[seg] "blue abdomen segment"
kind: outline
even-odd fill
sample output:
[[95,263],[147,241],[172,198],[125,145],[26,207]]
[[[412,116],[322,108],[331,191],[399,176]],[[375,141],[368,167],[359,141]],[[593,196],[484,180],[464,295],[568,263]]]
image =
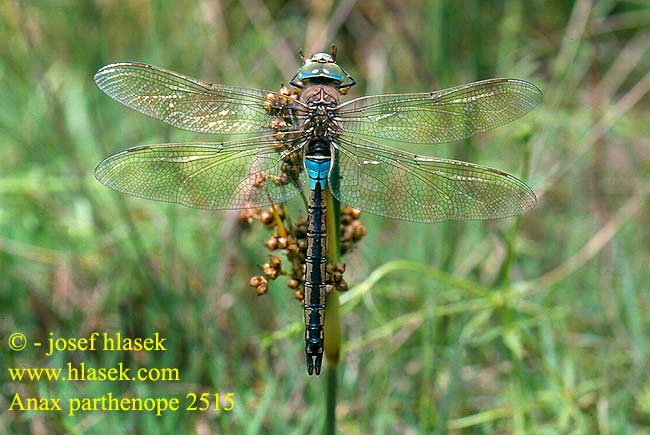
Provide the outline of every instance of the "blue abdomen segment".
[[331,160],[329,158],[325,159],[316,159],[307,157],[305,160],[305,164],[310,182],[310,188],[312,191],[316,189],[316,184],[320,184],[321,191],[325,191],[327,177],[330,169],[331,164]]

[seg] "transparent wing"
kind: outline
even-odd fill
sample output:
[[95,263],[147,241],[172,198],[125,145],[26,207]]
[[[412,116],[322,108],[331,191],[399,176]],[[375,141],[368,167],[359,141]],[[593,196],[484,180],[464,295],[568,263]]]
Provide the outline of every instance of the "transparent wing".
[[[261,137],[219,144],[215,143],[160,144],[135,147],[115,154],[102,161],[95,170],[95,177],[105,185],[121,192],[148,199],[177,203],[192,207],[206,209],[235,209],[265,206],[286,201],[298,194],[302,188],[302,149],[295,149],[282,155],[277,151],[278,143],[271,137]],[[293,165],[295,172],[285,171],[287,159],[300,164],[297,168]],[[293,172],[296,176],[286,176]]]
[[385,95],[362,97],[340,105],[337,111],[337,118],[344,131],[352,135],[380,138],[411,143],[446,143],[469,137],[477,133],[495,128],[515,120],[533,109],[541,101],[542,93],[535,85],[521,80],[511,79],[490,79],[435,92],[425,93]]
[[330,187],[335,197],[346,204],[367,212],[391,218],[421,222],[434,222],[452,220],[476,220],[506,217],[524,213],[536,205],[535,193],[525,184],[513,176],[499,170],[459,161],[414,155],[386,147],[367,140],[351,139],[344,134],[335,142],[335,160],[329,179]]
[[232,134],[270,132],[268,125],[272,118],[264,108],[263,104],[267,101],[266,97],[269,93],[279,100],[279,95],[269,91],[232,87],[216,84],[211,84],[161,68],[141,63],[118,63],[103,67],[95,74],[94,79],[98,87],[107,94],[121,103],[140,112],[163,121],[175,127],[202,133]]

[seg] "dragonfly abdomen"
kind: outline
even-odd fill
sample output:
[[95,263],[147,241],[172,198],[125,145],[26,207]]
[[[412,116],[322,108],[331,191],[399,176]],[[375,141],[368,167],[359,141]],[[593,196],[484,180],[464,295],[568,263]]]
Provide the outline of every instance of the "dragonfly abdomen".
[[310,181],[311,192],[308,209],[307,252],[305,262],[305,292],[304,297],[305,319],[305,345],[308,374],[320,374],[323,353],[324,339],[324,323],[326,263],[326,241],[327,237],[326,224],[326,203],[324,193],[331,160],[327,144],[323,142],[311,143],[308,149],[308,154],[305,158],[305,164]]
[[305,261],[305,288],[304,293],[306,359],[309,374],[319,374],[322,361],[324,337],[325,282],[326,270],[326,207],[324,195],[320,183],[316,183],[315,188],[312,192],[309,203],[309,214],[307,238],[307,253]]

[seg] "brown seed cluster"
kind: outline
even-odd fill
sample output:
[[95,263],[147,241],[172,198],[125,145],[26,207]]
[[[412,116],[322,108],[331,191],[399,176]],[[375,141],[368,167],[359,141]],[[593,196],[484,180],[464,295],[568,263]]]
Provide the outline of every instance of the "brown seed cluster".
[[[259,208],[254,208],[244,209],[240,210],[240,223],[249,225],[256,221],[260,221],[266,226],[270,228],[274,227],[274,212],[272,207],[266,210]],[[276,208],[278,214],[281,220],[284,218],[284,213],[282,209]]]
[[280,175],[269,175],[264,177],[259,187],[262,187],[267,178],[271,178],[276,185],[284,185],[292,183],[300,188],[300,174],[303,169],[301,153],[295,151],[295,144],[300,141],[301,133],[297,128],[300,110],[296,104],[299,94],[282,85],[278,93],[268,93],[263,104],[264,109],[273,117],[268,126],[272,130],[275,141],[275,148],[281,157],[282,161]]
[[[240,215],[241,224],[250,224],[255,220],[262,222],[265,226],[273,231],[270,237],[264,244],[266,248],[274,254],[270,255],[268,262],[262,265],[263,276],[258,275],[251,278],[249,284],[257,289],[259,295],[265,294],[268,289],[268,280],[275,280],[280,276],[285,275],[290,277],[286,285],[295,292],[295,296],[298,297],[297,291],[302,295],[304,276],[303,264],[305,259],[307,242],[307,222],[303,219],[292,222],[285,218],[285,213],[282,207],[272,207],[268,209],[241,210]],[[283,252],[291,268],[287,271],[282,268],[282,259],[275,254],[278,250]]]
[[341,254],[343,255],[350,251],[354,245],[366,235],[366,228],[360,221],[361,212],[356,209],[347,207],[341,209]]
[[[274,232],[264,244],[268,250],[272,252],[267,263],[262,265],[262,275],[253,276],[248,284],[256,289],[258,295],[264,295],[268,290],[268,282],[284,275],[288,276],[287,287],[293,291],[294,296],[302,305],[304,301],[304,264],[307,248],[307,220],[302,218],[295,221],[286,218],[284,210],[279,207],[271,207],[267,209],[242,210],[240,216],[242,224],[250,224],[257,219]],[[353,247],[366,233],[365,227],[359,222],[360,211],[350,208],[343,208],[341,212],[341,238],[342,254],[349,252]],[[343,277],[345,270],[345,264],[339,263],[334,265],[328,264],[326,270],[327,291],[344,291],[348,290],[348,284]],[[283,251],[288,266],[288,270],[283,269],[283,261],[276,251]]]
[[335,265],[328,264],[326,268],[328,280],[328,284],[326,285],[326,289],[328,293],[332,291],[348,291],[348,283],[343,278],[343,274],[345,271],[345,264],[341,263],[338,263]]
[[278,93],[270,92],[265,97],[266,100],[263,104],[263,108],[268,112],[273,115],[281,116],[286,114],[286,109],[292,105],[295,100],[299,97],[299,94],[282,84]]
[[268,289],[268,282],[265,277],[258,275],[254,275],[249,281],[249,285],[256,288],[257,294],[261,296],[262,295],[267,293]]

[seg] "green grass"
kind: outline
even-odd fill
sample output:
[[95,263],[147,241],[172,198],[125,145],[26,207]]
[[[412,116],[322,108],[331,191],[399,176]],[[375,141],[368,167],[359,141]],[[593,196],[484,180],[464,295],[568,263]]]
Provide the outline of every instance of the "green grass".
[[[536,84],[545,92],[543,106],[517,122],[458,144],[411,148],[425,154],[454,157],[505,170],[524,177],[540,196],[539,208],[518,219],[424,225],[362,215],[368,234],[345,261],[351,290],[342,296],[343,353],[339,370],[337,428],[342,434],[386,433],[650,434],[650,248],[650,151],[648,113],[650,81],[649,7],[641,2],[424,2],[353,2],[243,1],[170,3],[168,2],[5,1],[0,6],[0,313],[1,359],[0,433],[164,433],[320,433],[325,423],[325,377],[305,375],[302,311],[281,279],[272,283],[269,294],[259,298],[246,282],[266,260],[266,231],[258,225],[244,231],[237,223],[237,213],[202,211],[132,198],[111,191],[92,178],[95,165],[109,154],[133,145],[210,138],[176,130],[121,106],[95,88],[92,77],[97,68],[115,61],[138,60],[218,83],[276,89],[296,72],[299,47],[310,53],[337,44],[340,62],[359,83],[349,97],[373,93],[433,90],[495,76],[523,78]],[[7,411],[15,393],[45,397],[97,397],[109,392],[124,397],[183,397],[188,393],[236,393],[233,412],[170,412],[161,417],[135,412],[83,412],[73,418],[61,413]],[[117,331],[137,337],[157,332],[167,337],[168,351],[157,353],[66,353],[47,358],[33,348],[13,353],[6,345],[9,334],[22,331],[31,340],[45,340],[50,332],[67,337],[87,336],[91,331]],[[122,361],[130,367],[178,367],[182,381],[157,383],[59,383],[10,381],[5,367],[62,367],[68,361],[106,368]]]

